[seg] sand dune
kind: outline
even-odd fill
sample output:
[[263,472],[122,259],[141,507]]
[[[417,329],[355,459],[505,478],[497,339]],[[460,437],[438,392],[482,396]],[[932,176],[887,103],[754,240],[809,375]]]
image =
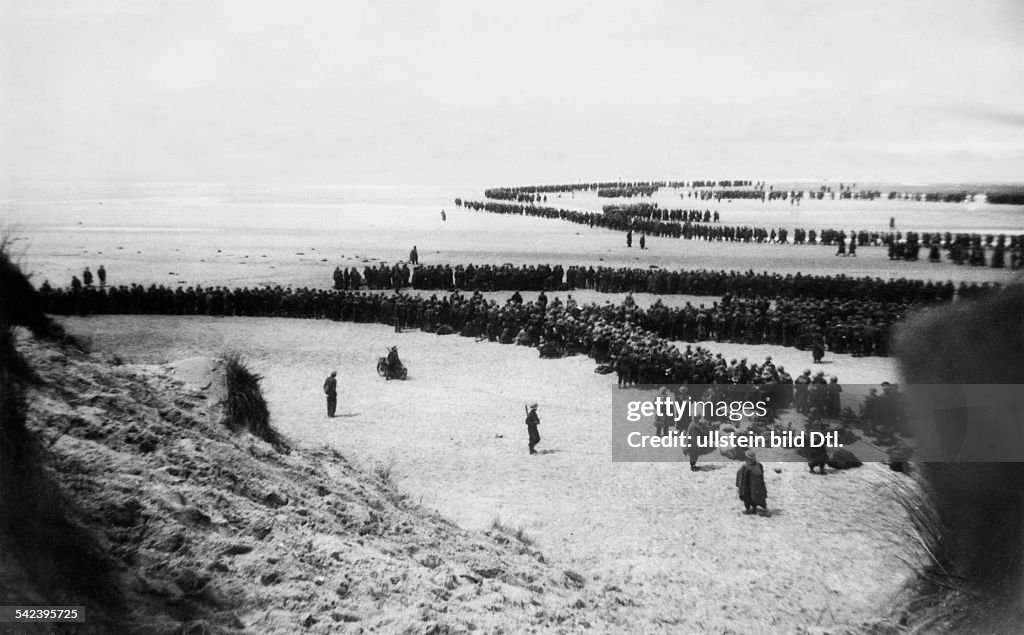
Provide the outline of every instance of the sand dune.
[[[295,320],[140,317],[67,319],[70,330],[89,336],[95,348],[139,362],[163,363],[229,349],[241,351],[262,376],[276,426],[302,444],[331,446],[363,466],[391,465],[399,486],[415,500],[472,529],[485,529],[495,517],[525,528],[545,553],[606,583],[630,588],[645,623],[657,616],[664,625],[744,632],[787,631],[814,625],[852,625],[872,620],[884,602],[897,591],[909,571],[894,557],[900,550],[881,533],[882,519],[901,513],[877,491],[890,478],[886,467],[873,463],[852,472],[812,477],[801,463],[768,464],[770,518],[744,516],[734,488],[735,463],[713,463],[693,474],[681,463],[612,464],[610,448],[612,377],[593,374],[593,361],[583,357],[540,361],[537,350],[413,332],[397,335],[385,326]],[[831,369],[846,381],[875,382],[892,378],[891,364],[836,355]],[[396,342],[410,370],[409,382],[385,382],[374,373],[375,358]],[[527,455],[523,403],[540,402],[542,444],[540,456]],[[339,371],[339,418],[326,419],[320,383],[331,368]],[[796,370],[798,350],[743,346],[744,355],[756,359],[768,354]]]
[[[396,334],[387,326],[308,320],[132,316],[63,319],[99,353],[142,364],[176,364],[181,373],[201,365],[197,360],[236,350],[262,375],[275,426],[301,445],[335,449],[366,469],[389,465],[399,487],[413,499],[470,529],[486,529],[496,517],[525,530],[555,565],[578,570],[607,589],[621,589],[617,613],[641,631],[792,632],[802,629],[858,630],[875,621],[910,572],[900,559],[905,548],[885,533],[886,519],[901,519],[902,511],[883,493],[892,474],[877,462],[849,472],[812,477],[801,463],[767,463],[770,518],[744,516],[734,488],[735,463],[709,463],[695,474],[680,463],[613,463],[611,459],[611,403],[614,378],[593,373],[594,362],[584,357],[540,361],[537,350],[413,332]],[[424,264],[506,263],[726,269],[976,281],[1013,279],[1012,272],[941,264],[890,262],[883,248],[860,248],[857,258],[836,258],[832,247],[712,243],[651,238],[648,250],[626,249],[621,233],[534,218],[513,218],[453,209],[450,191],[420,192],[412,202],[379,192],[363,207],[334,192],[316,191],[312,198],[244,192],[219,197],[201,189],[188,201],[176,196],[129,197],[112,206],[87,197],[8,208],[22,215],[28,248],[23,262],[36,277],[62,285],[85,266],[106,265],[111,283],[328,286],[334,266],[373,266],[406,258],[414,243]],[[1024,228],[1021,215],[991,206],[849,202],[762,205],[738,202],[719,205],[723,223],[882,229],[895,208],[900,228]],[[893,360],[829,355],[821,369],[848,384],[898,380]],[[768,355],[795,375],[810,367],[810,354],[795,349],[707,342],[713,351],[758,362]],[[394,343],[411,371],[409,382],[385,382],[373,371],[377,359]],[[523,404],[540,403],[541,455],[528,456]],[[321,384],[330,370],[339,371],[339,418],[327,419]],[[620,302],[622,295],[573,292],[579,301]],[[667,304],[713,302],[718,298],[662,297]],[[606,202],[581,198],[571,204],[595,209]],[[638,293],[637,301],[644,306],[660,298]]]

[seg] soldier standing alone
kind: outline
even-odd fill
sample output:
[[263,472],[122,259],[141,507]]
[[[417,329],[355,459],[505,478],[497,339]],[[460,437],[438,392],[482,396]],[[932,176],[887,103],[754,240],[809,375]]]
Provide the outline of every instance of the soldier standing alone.
[[336,379],[337,371],[332,371],[330,376],[325,381],[323,386],[327,401],[327,409],[328,417],[333,418],[335,415],[337,403],[337,381]]
[[538,404],[534,403],[528,407],[527,412],[526,420],[529,436],[529,454],[537,454],[535,447],[541,440],[538,429],[540,421],[537,412]]
[[744,514],[756,514],[759,506],[767,510],[766,500],[767,496],[763,465],[757,461],[756,455],[753,450],[747,450],[746,455],[746,463],[737,471],[736,482],[739,497],[745,506]]

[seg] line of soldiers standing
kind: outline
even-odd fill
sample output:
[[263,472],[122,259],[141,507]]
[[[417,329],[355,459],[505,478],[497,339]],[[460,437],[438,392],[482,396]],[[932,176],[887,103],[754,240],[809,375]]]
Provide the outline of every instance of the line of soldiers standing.
[[[412,272],[411,285],[414,289],[482,291],[525,291],[585,289],[611,293],[640,292],[659,294],[766,296],[775,298],[800,297],[826,299],[849,297],[872,301],[932,303],[950,301],[959,291],[952,281],[940,282],[910,279],[857,278],[844,275],[812,275],[726,270],[673,270],[621,267],[568,266],[543,264],[531,265],[475,265],[471,263],[467,265],[431,265],[418,267]],[[335,269],[335,288],[355,290],[363,287],[363,279],[355,269],[345,270]],[[397,276],[405,287],[405,269],[380,265],[375,269],[366,268],[367,272],[390,270],[392,278],[374,280],[374,288],[393,288],[392,279]],[[980,288],[976,282],[970,287],[961,282],[960,289]]]

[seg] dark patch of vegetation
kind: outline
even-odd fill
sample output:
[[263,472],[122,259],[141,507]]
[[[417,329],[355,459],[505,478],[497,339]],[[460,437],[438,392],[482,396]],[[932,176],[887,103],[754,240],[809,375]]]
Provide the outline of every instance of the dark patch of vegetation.
[[[912,525],[906,531],[910,543],[925,550],[927,565],[919,569],[912,600],[903,610],[910,626],[929,630],[1020,631],[1024,623],[1020,593],[1024,585],[1024,527],[1024,463],[924,463],[919,467],[920,486],[895,490],[894,497],[908,513]],[[1016,284],[972,302],[963,302],[918,316],[902,327],[895,340],[903,378],[910,384],[1023,384],[1024,376],[1024,285]],[[1003,434],[1004,438],[988,438],[993,445],[1018,442],[1017,412],[1003,412],[993,409],[977,416],[1004,417],[1004,421],[990,420],[989,435]],[[928,417],[915,432],[923,438],[946,435],[950,432]]]
[[26,394],[28,380],[39,380],[17,350],[16,327],[26,327],[39,337],[61,337],[62,329],[41,313],[35,290],[10,256],[8,239],[0,239],[0,548],[13,554],[24,571],[26,588],[17,588],[13,585],[0,586],[0,592],[7,605],[23,597],[43,597],[52,604],[89,604],[118,614],[122,609],[119,590],[113,580],[113,568],[94,537],[76,523],[74,509],[64,500],[60,490],[46,472],[46,453],[27,426]]
[[386,465],[379,465],[374,468],[374,472],[384,485],[393,485],[392,474],[393,464],[388,464]]
[[42,309],[42,302],[38,293],[13,257],[11,250],[11,240],[9,236],[0,236],[0,294],[3,300],[0,304],[0,324],[28,327],[36,337],[60,339],[65,335],[61,326],[46,316]]
[[271,444],[278,452],[287,453],[290,449],[284,438],[270,423],[270,413],[260,385],[262,377],[249,369],[238,353],[231,353],[225,356],[225,374],[227,393],[225,405],[225,425],[233,431],[246,430],[253,435]]
[[516,540],[527,547],[535,545],[535,540],[525,532],[524,528],[520,526],[513,527],[502,522],[501,517],[495,517],[491,524],[492,529],[508,536]]

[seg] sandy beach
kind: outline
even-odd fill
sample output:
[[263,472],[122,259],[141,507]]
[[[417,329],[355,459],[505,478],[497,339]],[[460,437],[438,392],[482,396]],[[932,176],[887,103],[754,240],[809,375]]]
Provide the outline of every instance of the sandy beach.
[[[80,188],[68,193],[52,188],[14,192],[0,208],[34,279],[63,287],[86,266],[106,265],[111,284],[329,286],[334,267],[362,267],[405,260],[415,244],[423,264],[538,264],[772,271],[795,273],[982,282],[1013,279],[1014,272],[942,263],[889,261],[885,247],[862,247],[855,258],[834,257],[835,247],[812,245],[763,245],[649,237],[647,250],[626,249],[623,233],[546,219],[504,216],[455,208],[454,197],[483,199],[480,189],[410,188],[230,188],[226,186],[154,186]],[[898,229],[908,230],[1024,233],[1024,208],[1014,206],[876,201],[805,201],[797,208],[788,203],[676,201],[662,201],[662,207],[718,209],[726,225],[884,230],[890,216],[898,217]],[[637,199],[600,199],[592,194],[579,194],[577,199],[549,197],[548,205],[599,211],[604,204],[633,202]],[[448,221],[439,219],[443,208]]]
[[[898,2],[472,2],[71,1],[3,3],[0,39],[9,51],[0,67],[0,630],[73,633],[386,635],[699,633],[820,635],[1024,632],[1024,463],[954,461],[992,448],[1013,459],[1021,407],[995,389],[983,399],[965,385],[1022,385],[1024,290],[1024,2]],[[629,417],[653,402],[676,410]],[[764,240],[750,243],[681,238],[672,235]],[[707,450],[694,465],[680,445]]]
[[[879,462],[822,477],[809,474],[802,463],[767,463],[771,518],[746,517],[735,495],[735,463],[713,455],[702,458],[703,471],[691,474],[684,463],[612,463],[610,409],[615,377],[594,374],[592,360],[581,357],[542,361],[534,349],[412,332],[396,335],[386,326],[300,320],[139,317],[70,318],[64,321],[71,332],[87,337],[95,350],[136,362],[155,364],[240,350],[262,376],[276,427],[303,445],[334,447],[362,467],[390,466],[398,485],[416,501],[471,529],[486,530],[495,518],[525,529],[550,559],[607,583],[629,588],[645,630],[667,624],[697,624],[740,632],[791,631],[810,624],[855,625],[872,619],[910,572],[896,557],[902,551],[883,530],[885,519],[901,513],[882,492],[892,473]],[[894,377],[891,361],[838,356],[829,369],[849,382],[876,383]],[[376,359],[391,344],[398,344],[411,375],[407,382],[385,382],[372,371]],[[540,403],[542,439],[540,456],[528,456],[522,406],[530,400]],[[339,371],[339,418],[324,417],[320,379],[330,368]],[[742,347],[751,358],[767,354],[796,369],[798,351],[776,347]],[[740,354],[740,346],[722,346],[724,354]],[[745,539],[752,531],[760,538],[755,543]]]
[[[181,360],[239,352],[261,376],[275,426],[301,446],[335,449],[366,470],[389,467],[399,488],[419,503],[472,530],[486,530],[495,519],[523,529],[555,563],[627,591],[644,630],[671,630],[671,624],[738,632],[794,631],[818,625],[828,629],[856,628],[872,621],[910,576],[903,548],[881,528],[903,512],[884,492],[893,474],[868,450],[862,469],[814,477],[802,463],[767,462],[770,518],[744,516],[734,488],[736,464],[716,455],[702,458],[703,471],[690,472],[683,463],[612,463],[610,415],[615,375],[598,375],[589,357],[539,360],[536,349],[409,331],[397,335],[390,326],[286,319],[140,316],[99,316],[61,320],[97,354],[135,364],[165,365]],[[856,258],[834,258],[833,247],[737,244],[651,238],[648,251],[626,249],[621,233],[546,220],[479,213],[453,208],[443,192],[433,191],[417,204],[391,200],[341,203],[320,191],[323,200],[299,202],[293,192],[267,207],[267,200],[162,198],[9,205],[24,251],[23,262],[35,281],[61,282],[87,266],[106,265],[109,283],[254,286],[277,285],[327,287],[334,266],[361,266],[404,259],[415,243],[423,263],[546,263],[641,267],[736,269],[965,281],[1009,281],[1013,272],[942,264],[889,262],[882,247],[863,247]],[[879,202],[806,203],[798,209],[738,202],[719,205],[726,223],[790,222],[827,228],[852,217],[867,229],[887,221],[894,204]],[[1018,211],[949,205],[895,204],[901,217],[921,219],[922,227],[1024,226]],[[899,381],[894,359],[830,354],[821,368],[847,385]],[[810,367],[810,352],[789,348],[695,341],[723,355],[759,362],[769,355],[795,375]],[[396,343],[411,374],[408,382],[386,382],[373,371],[377,359]],[[540,403],[542,439],[540,456],[528,456],[522,408],[528,402]],[[339,418],[325,418],[321,382],[330,370],[339,371]],[[636,295],[639,305],[714,302],[716,297]],[[623,295],[580,291],[573,294],[581,302],[620,302]],[[977,212],[977,223],[956,224]]]

